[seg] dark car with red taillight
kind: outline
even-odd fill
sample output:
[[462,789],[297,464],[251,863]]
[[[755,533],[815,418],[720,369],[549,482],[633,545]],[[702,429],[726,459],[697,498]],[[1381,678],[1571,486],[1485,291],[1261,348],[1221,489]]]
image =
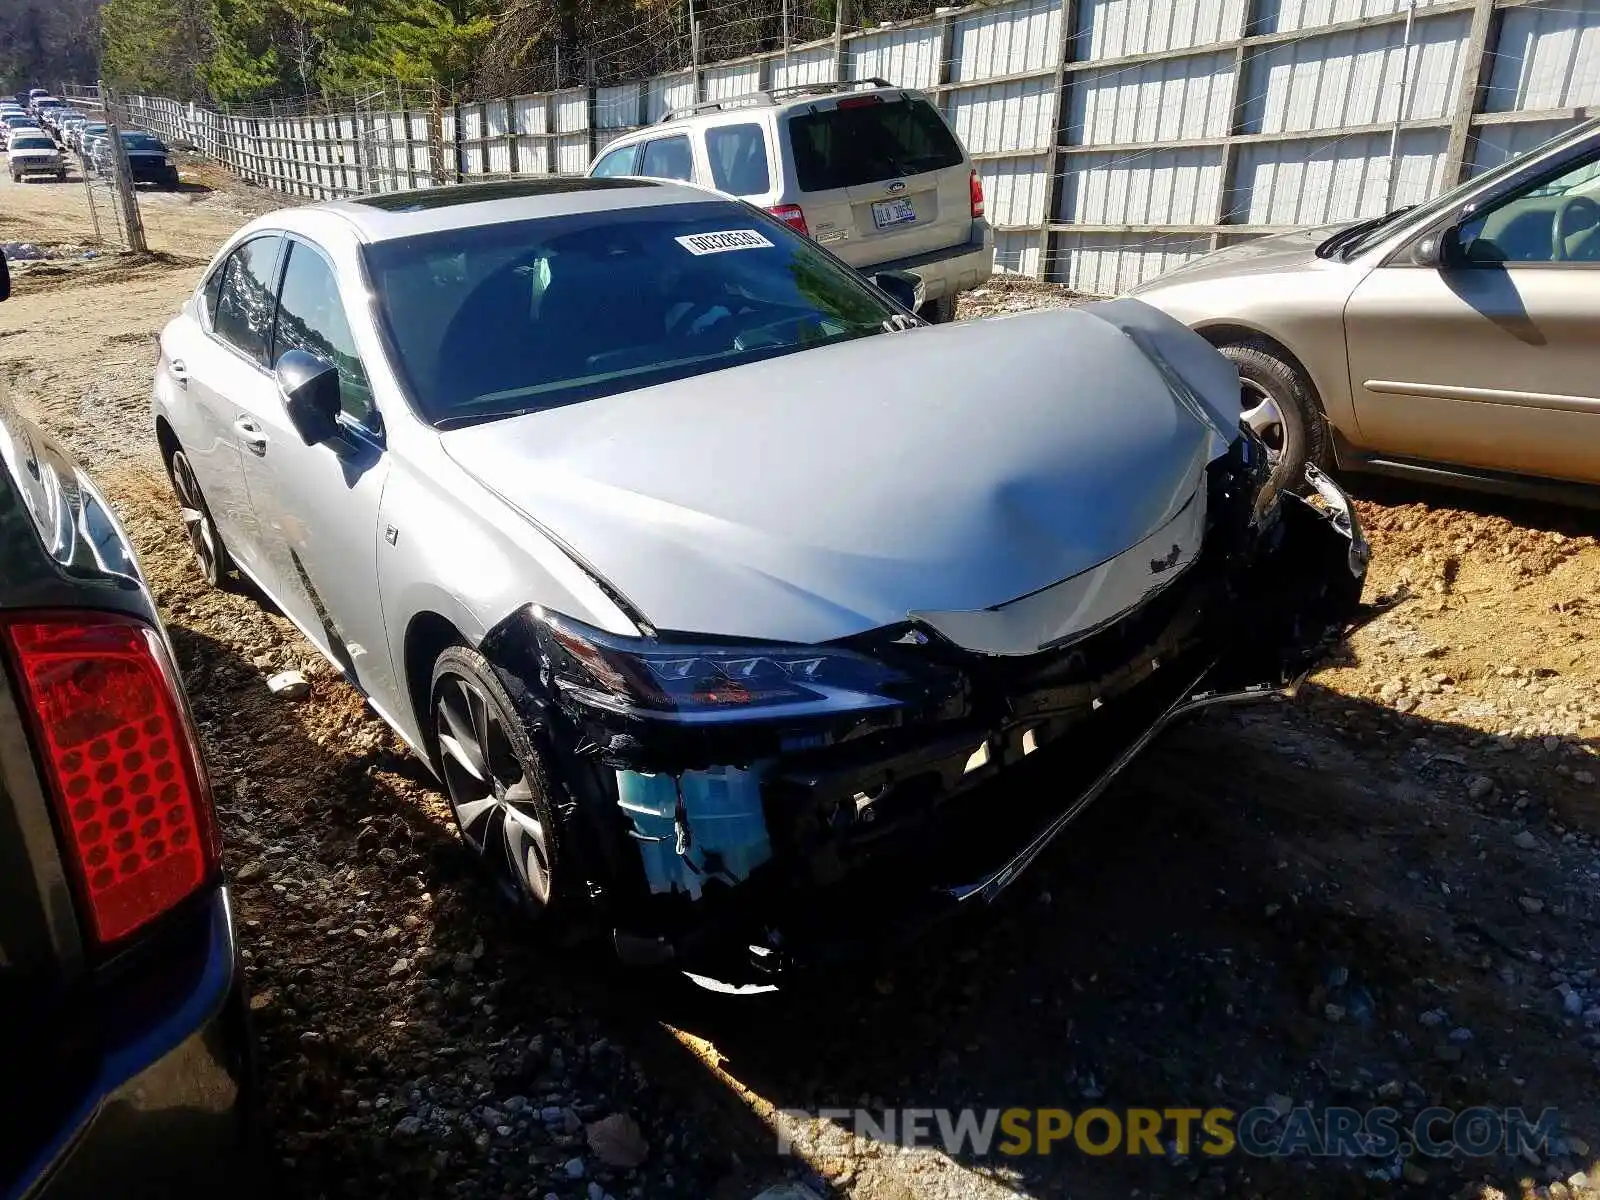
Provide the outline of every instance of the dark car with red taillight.
[[[206,768],[170,646],[128,541],[96,486],[70,457],[13,408],[0,383],[0,1064],[0,1197],[158,1197],[247,1192],[258,1170],[246,1005]],[[10,289],[0,264],[0,300]]]

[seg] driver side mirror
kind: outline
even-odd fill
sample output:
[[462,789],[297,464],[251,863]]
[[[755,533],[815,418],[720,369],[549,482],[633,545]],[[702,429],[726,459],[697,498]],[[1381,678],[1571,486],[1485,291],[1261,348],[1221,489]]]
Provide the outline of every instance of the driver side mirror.
[[925,291],[921,278],[909,272],[896,270],[882,270],[869,276],[869,280],[903,307],[914,314],[918,313],[925,301]]
[[340,410],[340,383],[337,368],[326,360],[301,349],[291,349],[280,357],[275,372],[279,390],[291,423],[308,447],[327,441],[338,434],[337,416]]
[[1412,257],[1415,265],[1445,270],[1465,265],[1468,260],[1465,246],[1461,238],[1459,226],[1452,226],[1435,234],[1431,234],[1417,244]]

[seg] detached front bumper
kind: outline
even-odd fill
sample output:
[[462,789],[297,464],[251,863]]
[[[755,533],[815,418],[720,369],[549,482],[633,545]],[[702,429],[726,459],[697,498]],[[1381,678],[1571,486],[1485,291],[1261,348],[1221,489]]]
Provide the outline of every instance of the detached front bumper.
[[557,771],[573,800],[574,840],[625,960],[679,967],[703,983],[737,988],[774,986],[783,976],[891,941],[945,915],[996,901],[1162,729],[1199,708],[1286,697],[1359,620],[1368,549],[1352,507],[1339,487],[1312,469],[1308,499],[1290,495],[1259,513],[1260,463],[1244,464],[1239,446],[1212,468],[1204,549],[1179,577],[1109,624],[1046,653],[1015,656],[975,655],[930,632],[879,631],[852,648],[882,657],[915,655],[938,681],[915,703],[809,727],[661,731],[619,726],[597,713],[545,706],[538,718],[567,735],[550,741],[585,748],[556,758]]

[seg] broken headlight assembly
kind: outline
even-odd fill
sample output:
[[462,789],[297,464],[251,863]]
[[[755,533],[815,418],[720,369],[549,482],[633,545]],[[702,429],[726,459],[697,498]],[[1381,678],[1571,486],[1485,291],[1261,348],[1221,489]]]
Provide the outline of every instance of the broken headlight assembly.
[[902,673],[867,656],[837,647],[715,642],[671,642],[612,634],[535,606],[531,612],[538,639],[545,685],[575,700],[625,715],[693,723],[802,717],[889,706],[899,703],[891,689],[907,680]]

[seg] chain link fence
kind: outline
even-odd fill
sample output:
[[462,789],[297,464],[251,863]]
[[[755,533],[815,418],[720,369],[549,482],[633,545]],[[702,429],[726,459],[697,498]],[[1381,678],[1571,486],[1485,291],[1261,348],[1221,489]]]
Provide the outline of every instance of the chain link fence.
[[694,106],[762,105],[780,90],[881,79],[926,93],[968,148],[984,189],[998,268],[1095,293],[1116,293],[1209,251],[1280,230],[1354,221],[1420,202],[1591,117],[1600,90],[1600,0],[1384,0],[1307,4],[1263,0],[1169,6],[1132,0],[993,0],[855,29],[838,4],[832,25],[784,0],[697,0],[612,32],[596,26],[578,54],[552,52],[549,67],[483,75],[470,96],[394,85],[361,96],[315,97],[218,111],[159,97],[127,97],[127,118],[179,144],[191,144],[252,183],[307,201],[517,175],[580,174],[611,139]]
[[71,103],[93,123],[106,123],[108,128],[103,153],[94,154],[81,136],[74,145],[64,147],[64,153],[74,159],[76,171],[81,177],[94,239],[100,246],[140,253],[148,249],[138,205],[137,194],[120,134],[124,128],[142,128],[124,115],[119,117],[114,93],[107,92],[103,100],[97,87],[91,97],[85,89],[76,89],[85,94],[69,97]]

